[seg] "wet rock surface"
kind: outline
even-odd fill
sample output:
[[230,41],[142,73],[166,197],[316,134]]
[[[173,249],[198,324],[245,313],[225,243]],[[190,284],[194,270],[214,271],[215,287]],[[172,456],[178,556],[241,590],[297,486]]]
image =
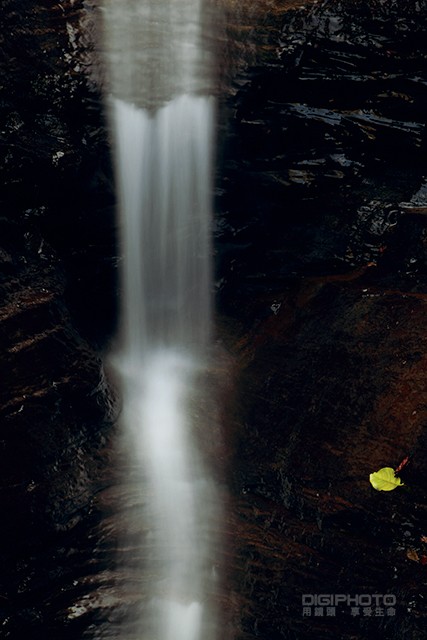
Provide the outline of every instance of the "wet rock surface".
[[2,247],[8,247],[8,258],[3,268],[1,281],[0,338],[2,346],[1,373],[1,501],[3,513],[0,530],[2,571],[0,581],[2,628],[3,637],[21,637],[46,633],[46,611],[55,607],[55,599],[76,569],[73,559],[70,563],[72,541],[93,510],[93,494],[102,484],[102,471],[106,463],[106,444],[111,428],[111,402],[100,359],[92,347],[77,331],[65,302],[65,278],[59,267],[58,258],[36,231],[22,233],[22,228],[2,219]]
[[[309,10],[291,11],[285,14],[279,42],[267,65],[249,70],[253,78],[237,94],[231,105],[235,114],[226,145],[224,178],[219,195],[220,209],[226,213],[229,235],[226,239],[226,264],[235,257],[230,249],[236,244],[236,283],[239,288],[245,280],[245,263],[256,263],[262,281],[264,272],[280,280],[295,276],[344,271],[363,262],[376,260],[390,239],[399,235],[399,229],[408,227],[398,205],[418,189],[425,170],[425,52],[421,32],[421,8],[407,7],[408,16],[398,19],[400,8],[374,5],[369,9],[345,1],[342,5],[335,3],[319,3]],[[419,18],[418,27],[406,36],[405,24]],[[256,284],[256,277],[252,272],[249,277]],[[258,240],[254,249],[253,236]]]
[[[238,391],[223,419],[229,449],[217,451],[229,468],[228,514],[223,527],[233,544],[223,552],[229,582],[218,599],[229,614],[225,637],[260,638],[422,638],[426,613],[426,467],[426,220],[422,208],[427,159],[425,139],[427,77],[426,2],[420,1],[333,2],[265,2],[243,15],[229,2],[228,29],[235,40],[233,64],[222,88],[216,235],[218,341],[231,360]],[[0,602],[2,638],[115,637],[126,610],[138,606],[136,586],[116,569],[116,549],[123,534],[123,513],[145,499],[114,475],[117,455],[110,421],[112,398],[103,379],[99,352],[113,332],[116,304],[116,237],[112,175],[92,56],[87,56],[94,4],[69,1],[55,5],[9,0],[3,5],[2,128],[2,210],[0,245],[0,337],[2,348],[1,434],[2,568]],[[397,611],[352,611],[349,606],[303,612],[302,594],[394,594]],[[395,467],[408,454],[412,458],[401,474],[405,486],[387,494],[373,491],[368,474],[384,466]]]
[[[2,8],[3,30],[0,107],[2,144],[0,149],[2,173],[2,215],[17,224],[25,234],[35,228],[43,240],[52,246],[67,272],[65,295],[76,322],[85,334],[100,344],[105,342],[105,336],[98,335],[98,327],[112,326],[115,309],[114,298],[101,295],[103,289],[114,288],[115,268],[112,257],[115,253],[115,232],[113,182],[108,137],[105,127],[98,86],[91,70],[94,64],[92,26],[95,9],[90,2],[62,2],[52,6],[45,3],[16,2],[9,0]],[[91,273],[91,278],[84,277],[86,272]]]
[[[280,638],[326,638],[421,637],[426,614],[425,543],[421,540],[425,526],[425,330],[426,270],[424,201],[426,96],[425,3],[379,3],[324,2],[283,14],[276,48],[248,71],[249,79],[224,106],[234,113],[223,152],[225,170],[218,191],[218,284],[221,308],[231,320],[229,345],[239,364],[240,431],[233,474],[236,490],[235,523],[240,535],[238,582],[242,608],[241,637]],[[302,595],[319,594],[395,594],[396,612],[374,607],[302,607]],[[406,487],[389,495],[373,491],[368,474],[386,465],[395,468],[407,453],[413,458],[402,474]]]
[[[0,635],[4,638],[45,637],[49,635],[66,637],[67,610],[82,587],[81,580],[96,562],[95,543],[87,543],[91,528],[97,521],[94,496],[106,482],[102,472],[108,463],[108,440],[111,436],[111,394],[105,381],[100,354],[95,347],[104,342],[105,329],[95,338],[93,330],[103,309],[114,308],[114,300],[98,303],[101,287],[111,281],[112,219],[111,171],[98,94],[82,75],[81,60],[75,53],[78,3],[37,3],[8,1],[2,4],[1,17],[0,117],[1,121],[0,314],[1,370],[0,495],[2,514],[0,528]],[[95,229],[101,216],[104,222],[102,240]]]

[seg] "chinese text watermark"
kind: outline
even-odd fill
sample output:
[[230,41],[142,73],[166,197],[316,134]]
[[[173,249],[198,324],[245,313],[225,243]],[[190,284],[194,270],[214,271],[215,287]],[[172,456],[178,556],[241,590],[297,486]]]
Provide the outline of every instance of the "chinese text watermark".
[[374,617],[388,617],[396,615],[396,596],[391,594],[302,594],[302,613],[303,617],[335,617],[338,613],[349,612],[351,616]]

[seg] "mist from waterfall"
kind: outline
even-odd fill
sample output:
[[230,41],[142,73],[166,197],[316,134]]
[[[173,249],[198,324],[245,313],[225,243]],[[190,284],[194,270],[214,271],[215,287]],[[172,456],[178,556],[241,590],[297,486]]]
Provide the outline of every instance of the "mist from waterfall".
[[215,581],[215,530],[219,513],[217,490],[207,471],[199,442],[204,426],[199,408],[203,400],[202,378],[209,365],[211,329],[211,193],[214,102],[208,91],[211,58],[203,40],[207,14],[201,0],[127,0],[120,2],[104,0],[105,55],[108,69],[110,121],[115,141],[116,178],[119,198],[122,264],[122,295],[120,347],[113,360],[120,375],[123,403],[122,422],[129,464],[140,487],[143,506],[134,508],[129,528],[140,532],[133,536],[133,571],[141,572],[138,616],[123,628],[123,637],[135,636],[143,640],[207,640],[216,636],[209,596]]

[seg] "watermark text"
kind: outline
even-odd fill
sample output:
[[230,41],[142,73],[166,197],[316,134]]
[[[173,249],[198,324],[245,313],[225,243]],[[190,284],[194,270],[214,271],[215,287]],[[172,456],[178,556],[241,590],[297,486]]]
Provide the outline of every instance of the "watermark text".
[[339,593],[335,594],[302,594],[302,613],[303,617],[334,617],[339,613],[347,612],[354,617],[358,616],[367,617],[388,617],[396,615],[396,608],[397,600],[395,595],[391,594],[350,594]]

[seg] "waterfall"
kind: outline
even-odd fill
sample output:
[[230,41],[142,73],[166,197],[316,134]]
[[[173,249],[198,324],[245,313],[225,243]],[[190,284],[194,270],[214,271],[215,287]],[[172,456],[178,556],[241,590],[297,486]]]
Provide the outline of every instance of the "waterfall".
[[200,0],[104,0],[104,45],[108,79],[110,123],[114,134],[116,177],[119,197],[122,261],[122,295],[120,348],[113,358],[120,375],[123,402],[122,423],[130,467],[134,469],[143,495],[143,507],[136,510],[142,529],[134,551],[134,569],[143,573],[138,619],[129,622],[138,638],[149,640],[206,640],[215,636],[209,597],[214,581],[215,527],[219,512],[216,489],[207,471],[197,435],[204,429],[198,408],[203,394],[200,382],[208,366],[211,331],[211,167],[214,107],[210,89],[211,54],[205,36],[208,12]]
[[141,360],[149,350],[168,348],[192,353],[197,357],[199,351],[205,349],[209,341],[211,317],[210,230],[210,200],[212,128],[213,107],[211,97],[183,95],[173,99],[153,113],[117,99],[113,102],[114,123],[117,136],[117,168],[121,199],[124,259],[123,274],[123,315],[126,358]]

